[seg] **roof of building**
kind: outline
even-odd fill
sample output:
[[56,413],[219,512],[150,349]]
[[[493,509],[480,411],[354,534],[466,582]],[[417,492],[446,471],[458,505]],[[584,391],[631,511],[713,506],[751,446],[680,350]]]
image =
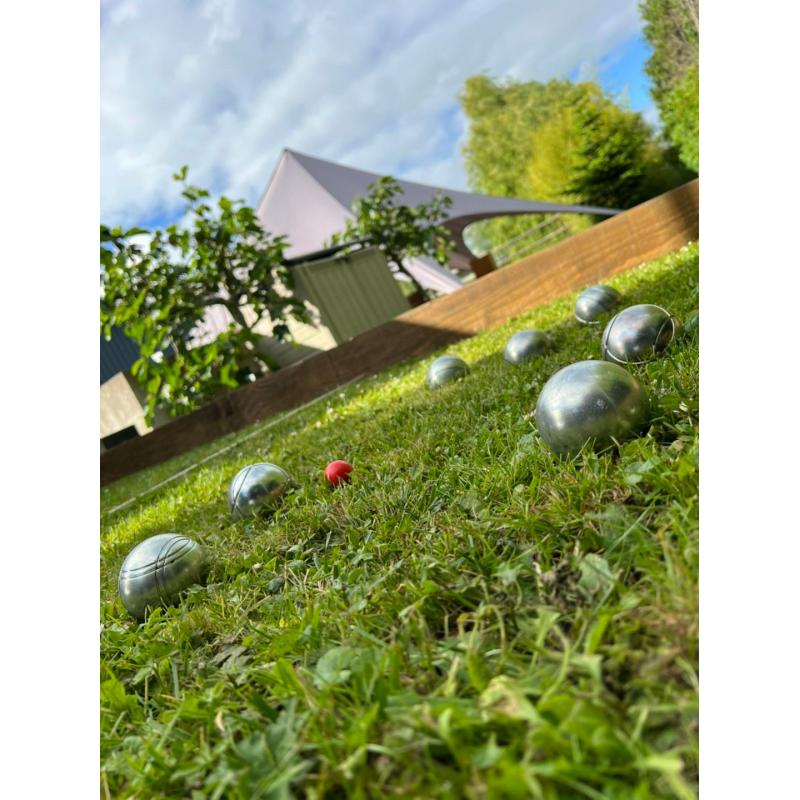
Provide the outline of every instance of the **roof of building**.
[[119,372],[127,372],[135,361],[139,358],[140,351],[136,343],[128,337],[117,327],[112,327],[111,338],[108,342],[101,333],[100,340],[100,384],[103,384]]
[[[380,178],[379,174],[350,167],[285,149],[282,154],[258,206],[257,213],[264,227],[272,233],[287,235],[290,245],[286,254],[293,257],[323,248],[332,234],[342,230],[347,219],[352,217],[351,208],[355,199],[366,194],[370,185]],[[444,224],[450,230],[455,242],[455,259],[464,267],[473,256],[463,239],[463,231],[471,222],[498,216],[538,213],[579,213],[608,216],[618,213],[615,209],[576,205],[570,205],[476,194],[402,180],[398,180],[403,191],[402,202],[412,206],[428,202],[438,193],[446,193],[453,200]],[[447,292],[460,288],[460,281],[450,272],[429,259],[412,259],[406,266],[423,286]]]

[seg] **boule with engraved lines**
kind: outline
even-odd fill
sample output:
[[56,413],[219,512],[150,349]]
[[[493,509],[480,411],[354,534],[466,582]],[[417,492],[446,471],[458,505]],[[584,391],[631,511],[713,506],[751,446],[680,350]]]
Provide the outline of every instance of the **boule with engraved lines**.
[[641,364],[655,358],[664,350],[676,336],[676,322],[669,312],[659,306],[652,304],[640,304],[626,308],[615,315],[608,323],[603,333],[601,345],[603,356],[606,360],[622,364]]
[[120,569],[118,580],[118,589],[124,607],[135,618],[142,619],[147,609],[176,602],[183,591],[202,580],[208,568],[208,560],[205,552],[199,544],[187,536],[173,533],[164,533],[149,537],[137,545],[129,552]]
[[292,482],[288,474],[279,466],[266,462],[250,464],[238,472],[231,482],[228,491],[228,502],[231,513],[236,520],[256,513],[271,513],[279,506],[285,494],[292,487]]

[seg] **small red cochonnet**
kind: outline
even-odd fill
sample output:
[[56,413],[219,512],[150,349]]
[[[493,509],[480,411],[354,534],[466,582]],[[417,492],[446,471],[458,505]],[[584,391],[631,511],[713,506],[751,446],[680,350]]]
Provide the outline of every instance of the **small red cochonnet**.
[[324,474],[326,479],[330,485],[337,486],[343,483],[350,481],[350,474],[353,468],[350,464],[342,460],[334,460],[327,465]]

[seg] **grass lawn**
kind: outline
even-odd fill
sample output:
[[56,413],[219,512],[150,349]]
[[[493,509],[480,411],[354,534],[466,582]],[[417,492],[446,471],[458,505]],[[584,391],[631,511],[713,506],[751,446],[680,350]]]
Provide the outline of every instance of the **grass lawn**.
[[[573,361],[600,357],[600,329],[580,325],[571,318],[574,295],[448,349],[472,366],[467,379],[430,393],[423,382],[432,355],[361,381],[275,425],[254,427],[103,489],[101,535],[101,797],[204,798],[377,797],[428,798],[691,798],[696,794],[698,755],[698,329],[674,343],[660,361],[632,368],[654,401],[653,420],[646,434],[611,453],[558,460],[538,438],[532,416],[538,394],[550,374]],[[180,606],[156,610],[140,625],[127,616],[116,594],[116,576],[127,550],[145,537],[168,530],[191,535],[214,559],[207,586],[192,589]],[[683,320],[698,308],[698,248],[694,245],[608,281],[625,294],[625,303],[656,302]],[[270,520],[230,521],[226,486],[242,465],[267,460],[283,466],[301,486]],[[558,346],[542,360],[515,369],[504,362],[501,352],[510,333],[525,327],[549,329]],[[256,430],[255,436],[112,515],[109,510],[190,463]],[[332,492],[321,480],[325,464],[336,457],[354,463],[353,484]]]

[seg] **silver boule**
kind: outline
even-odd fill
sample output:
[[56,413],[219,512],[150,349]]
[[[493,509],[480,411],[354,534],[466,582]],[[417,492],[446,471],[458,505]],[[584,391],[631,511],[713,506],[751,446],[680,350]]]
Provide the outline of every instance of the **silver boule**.
[[134,618],[141,619],[145,616],[146,609],[175,602],[179,597],[180,593],[192,585],[201,581],[207,571],[208,561],[204,550],[198,543],[183,535],[171,533],[165,533],[149,537],[137,545],[129,552],[120,569],[118,580],[118,589],[124,607]]
[[617,364],[598,360],[588,360],[575,363],[561,369],[548,380],[539,396],[534,414],[539,433],[548,446],[558,455],[575,454],[589,441],[595,450],[601,450],[613,444],[613,440],[620,441],[638,435],[648,418],[649,404],[644,388],[630,373]]
[[548,337],[543,331],[529,329],[520,331],[512,335],[508,341],[503,354],[506,361],[513,365],[520,365],[539,355],[543,354],[547,349],[548,343]]
[[468,374],[469,369],[466,363],[461,358],[451,355],[444,355],[434,360],[429,367],[427,374],[427,382],[430,389],[434,389],[450,382],[464,378]]
[[602,285],[595,285],[584,290],[575,302],[574,315],[577,320],[584,324],[597,324],[601,317],[613,311],[621,300],[621,294],[610,286]]
[[676,322],[669,312],[659,306],[651,304],[641,304],[628,307],[617,314],[609,321],[603,333],[601,345],[603,356],[606,360],[622,364],[641,364],[658,356],[670,343],[676,335]]
[[234,518],[239,519],[257,512],[272,512],[278,507],[284,494],[291,488],[292,482],[289,476],[282,468],[267,462],[251,464],[239,471],[231,482],[228,491],[228,504]]

